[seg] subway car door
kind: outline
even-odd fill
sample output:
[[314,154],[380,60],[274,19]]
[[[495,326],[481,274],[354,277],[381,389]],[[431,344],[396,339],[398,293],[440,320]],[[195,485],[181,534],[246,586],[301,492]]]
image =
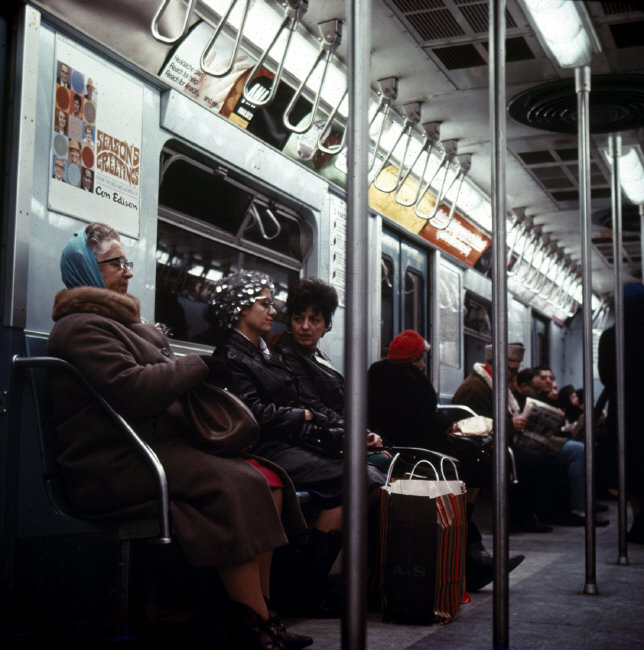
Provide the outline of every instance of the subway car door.
[[382,239],[381,280],[381,355],[386,356],[389,344],[396,335],[406,329],[414,329],[429,341],[428,320],[428,256],[425,251],[411,244],[392,233],[383,230]]

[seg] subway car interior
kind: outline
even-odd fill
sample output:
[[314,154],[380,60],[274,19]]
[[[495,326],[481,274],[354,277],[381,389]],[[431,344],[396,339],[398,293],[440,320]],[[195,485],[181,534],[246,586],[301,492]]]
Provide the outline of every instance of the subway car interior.
[[[340,304],[320,348],[347,379],[359,424],[367,367],[387,355],[391,341],[403,330],[414,329],[431,344],[425,371],[444,407],[492,343],[498,365],[506,363],[506,342],[524,345],[523,368],[549,367],[559,386],[572,385],[594,406],[605,391],[596,365],[601,332],[624,325],[623,287],[642,283],[644,203],[644,5],[636,0],[49,0],[8,0],[0,11],[0,115],[2,122],[2,239],[0,307],[0,426],[3,640],[18,644],[70,641],[168,645],[209,642],[185,589],[205,577],[177,573],[155,545],[130,526],[106,529],[66,511],[44,374],[14,359],[45,356],[55,294],[63,289],[59,257],[68,239],[96,220],[117,229],[134,268],[130,288],[148,322],[162,324],[176,355],[210,354],[216,345],[209,310],[217,281],[240,268],[266,272],[273,279],[276,314],[271,335],[287,330],[286,297],[298,278],[316,277],[336,288]],[[598,497],[609,526],[556,526],[550,533],[510,532],[502,509],[508,485],[499,477],[482,495],[475,516],[486,546],[498,556],[494,581],[466,597],[449,625],[384,622],[380,607],[366,597],[365,570],[350,564],[367,545],[360,498],[345,507],[356,514],[335,572],[346,593],[342,619],[283,617],[292,631],[312,636],[315,649],[533,648],[644,649],[644,549],[625,540],[634,515],[625,494],[623,429],[621,425],[616,486],[594,481],[603,459],[592,451],[600,410],[586,421],[586,496]],[[140,634],[129,623],[168,610],[167,621]],[[525,555],[523,563],[508,576],[507,553]],[[361,483],[347,454],[347,489]],[[495,406],[505,412],[507,391],[494,385]],[[625,356],[618,337],[617,370],[624,373]]]

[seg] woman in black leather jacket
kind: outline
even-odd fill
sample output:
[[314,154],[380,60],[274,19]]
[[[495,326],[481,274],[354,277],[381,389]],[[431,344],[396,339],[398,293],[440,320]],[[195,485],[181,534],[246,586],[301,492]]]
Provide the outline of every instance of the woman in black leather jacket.
[[[284,363],[278,352],[270,352],[263,339],[270,331],[276,311],[272,301],[273,284],[269,277],[259,272],[241,270],[224,278],[217,283],[211,307],[211,313],[221,339],[213,355],[213,362],[229,376],[228,388],[242,399],[253,412],[260,425],[260,440],[253,453],[271,460],[285,469],[298,490],[309,492],[313,505],[320,509],[314,522],[309,543],[310,564],[327,575],[341,546],[342,499],[344,464],[341,458],[343,431],[323,413],[307,406],[299,394],[295,376]],[[383,471],[368,465],[367,477],[369,490],[376,495],[386,478]]]

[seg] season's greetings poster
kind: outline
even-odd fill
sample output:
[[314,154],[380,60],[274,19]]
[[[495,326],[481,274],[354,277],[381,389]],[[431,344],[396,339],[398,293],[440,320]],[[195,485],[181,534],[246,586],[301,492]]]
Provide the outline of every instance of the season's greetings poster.
[[90,55],[61,36],[57,37],[55,64],[56,81],[52,106],[52,137],[50,159],[49,208],[89,221],[105,221],[124,234],[137,237],[139,233],[141,145],[143,87]]

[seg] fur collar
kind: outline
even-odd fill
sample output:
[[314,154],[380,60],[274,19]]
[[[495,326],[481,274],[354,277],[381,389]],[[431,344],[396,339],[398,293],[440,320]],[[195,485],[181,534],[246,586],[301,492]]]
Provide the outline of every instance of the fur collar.
[[[473,367],[473,371],[478,377],[482,379],[491,390],[493,389],[493,380],[482,363],[475,363]],[[519,404],[510,390],[508,390],[508,410],[512,416],[518,416],[521,411]]]
[[137,298],[129,294],[121,294],[104,288],[86,287],[76,287],[60,291],[55,297],[52,317],[55,322],[65,316],[77,313],[88,313],[97,314],[126,324],[141,322],[140,311],[140,304]]

